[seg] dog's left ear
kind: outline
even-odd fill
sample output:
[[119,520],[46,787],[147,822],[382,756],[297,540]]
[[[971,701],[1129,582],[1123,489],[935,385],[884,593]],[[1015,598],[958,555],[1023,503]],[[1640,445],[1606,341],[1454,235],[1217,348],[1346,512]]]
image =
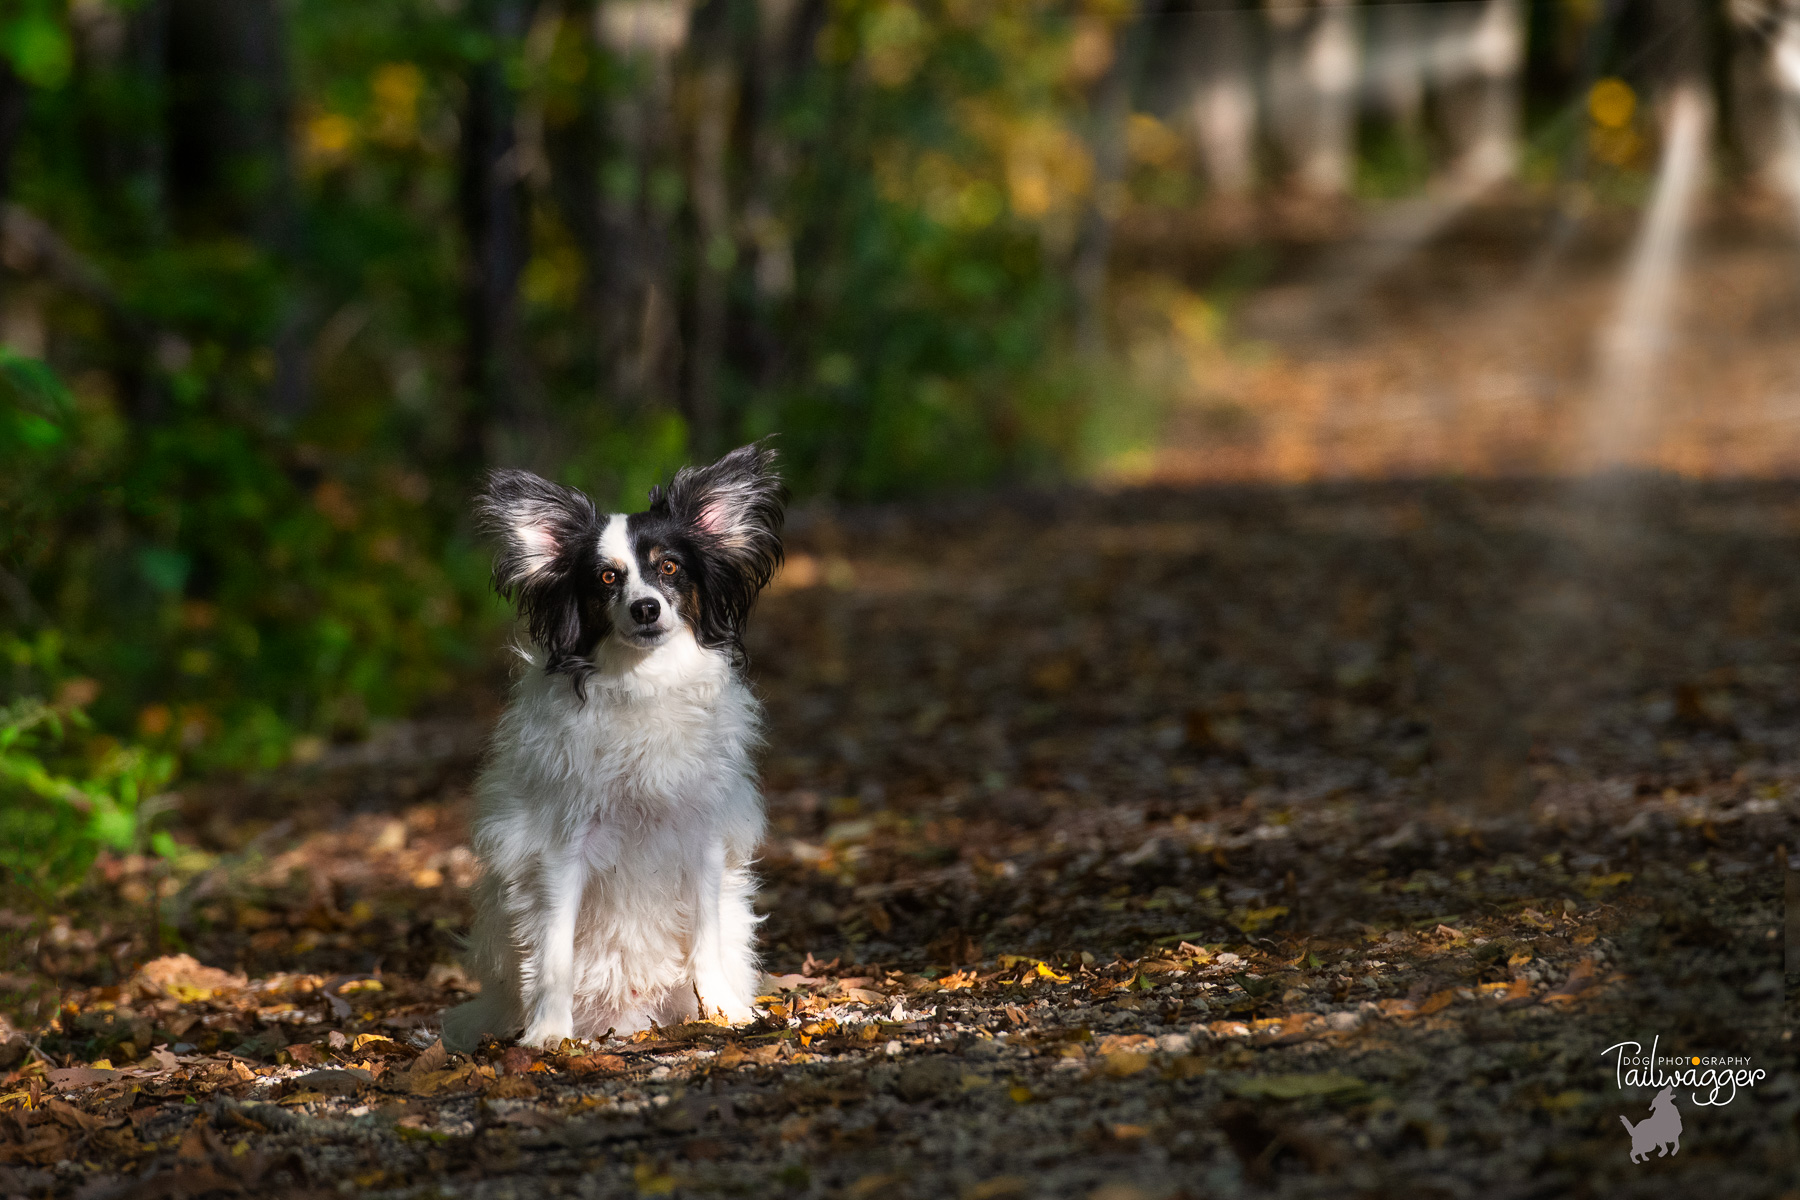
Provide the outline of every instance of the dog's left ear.
[[653,489],[649,497],[653,508],[664,506],[710,552],[730,559],[750,576],[756,589],[765,586],[782,560],[780,536],[788,493],[775,468],[777,453],[763,441],[736,449],[709,466],[684,468],[677,472],[666,489]]
[[789,493],[776,471],[776,452],[765,441],[738,448],[709,466],[682,468],[664,489],[651,489],[651,511],[664,511],[681,523],[700,554],[698,574],[702,595],[700,641],[709,646],[738,645],[743,623],[758,592],[767,585],[782,562],[781,530]]

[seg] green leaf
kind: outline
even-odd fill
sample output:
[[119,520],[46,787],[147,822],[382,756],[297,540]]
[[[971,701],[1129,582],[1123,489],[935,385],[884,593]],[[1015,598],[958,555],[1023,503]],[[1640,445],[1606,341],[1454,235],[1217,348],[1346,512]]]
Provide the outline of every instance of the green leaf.
[[121,806],[106,803],[97,807],[91,820],[90,828],[96,840],[114,850],[124,851],[132,848],[137,832],[137,823],[134,814]]
[[34,13],[18,19],[7,31],[6,53],[15,71],[28,83],[40,88],[53,89],[61,86],[69,76],[73,60],[71,43],[67,32],[53,17],[43,13]]
[[144,579],[160,591],[171,594],[178,593],[185,585],[191,565],[189,558],[178,551],[157,547],[149,547],[141,550],[138,555],[138,569]]

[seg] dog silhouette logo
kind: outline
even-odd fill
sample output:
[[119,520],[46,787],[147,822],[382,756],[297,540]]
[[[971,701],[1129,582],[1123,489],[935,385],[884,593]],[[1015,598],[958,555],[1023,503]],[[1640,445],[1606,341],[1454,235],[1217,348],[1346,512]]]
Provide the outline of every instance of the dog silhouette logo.
[[1664,1087],[1651,1102],[1651,1115],[1635,1124],[1621,1114],[1620,1119],[1628,1132],[1632,1143],[1631,1158],[1632,1162],[1642,1162],[1654,1149],[1659,1157],[1679,1152],[1679,1140],[1682,1129],[1682,1119],[1674,1101],[1672,1087]]

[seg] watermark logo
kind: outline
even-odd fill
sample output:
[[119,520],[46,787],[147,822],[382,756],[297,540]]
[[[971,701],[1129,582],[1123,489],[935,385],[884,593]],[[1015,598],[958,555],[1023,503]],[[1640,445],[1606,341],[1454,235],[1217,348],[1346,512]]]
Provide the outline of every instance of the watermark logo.
[[1768,1075],[1747,1056],[1686,1055],[1661,1052],[1659,1034],[1646,1052],[1639,1041],[1619,1042],[1601,1053],[1615,1059],[1615,1084],[1620,1088],[1658,1088],[1648,1116],[1634,1123],[1622,1114],[1620,1119],[1631,1139],[1631,1161],[1640,1162],[1655,1153],[1656,1158],[1678,1153],[1683,1121],[1675,1098],[1678,1090],[1685,1091],[1688,1102],[1697,1107],[1723,1107],[1736,1099],[1741,1089],[1752,1089]]
[[1622,1114],[1620,1119],[1631,1139],[1631,1161],[1640,1163],[1654,1149],[1659,1157],[1679,1152],[1679,1140],[1682,1129],[1681,1117],[1673,1098],[1673,1088],[1665,1087],[1657,1095],[1651,1106],[1651,1115],[1634,1125]]

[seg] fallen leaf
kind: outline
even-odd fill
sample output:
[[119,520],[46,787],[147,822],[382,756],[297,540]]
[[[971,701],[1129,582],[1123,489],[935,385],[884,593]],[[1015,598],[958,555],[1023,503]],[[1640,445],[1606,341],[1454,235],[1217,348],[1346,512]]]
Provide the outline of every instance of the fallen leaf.
[[1230,1087],[1234,1094],[1243,1097],[1259,1097],[1282,1100],[1321,1096],[1344,1096],[1366,1089],[1366,1083],[1358,1078],[1338,1073],[1282,1074],[1249,1077],[1237,1081]]
[[502,1098],[507,1099],[521,1099],[534,1098],[540,1094],[540,1089],[523,1074],[503,1075],[482,1091],[483,1098],[490,1099]]
[[846,987],[841,990],[842,997],[851,1002],[875,1006],[887,1004],[887,996],[879,992],[864,988]]
[[119,1071],[103,1068],[79,1067],[51,1069],[45,1075],[51,1086],[57,1090],[69,1090],[109,1082],[119,1077]]
[[441,1039],[435,1041],[415,1058],[411,1066],[413,1072],[430,1072],[444,1069],[448,1063],[448,1054]]
[[876,1173],[862,1176],[849,1186],[844,1193],[846,1200],[874,1200],[891,1192],[903,1192],[906,1176],[890,1173]]
[[634,1168],[633,1177],[639,1193],[646,1196],[671,1194],[675,1189],[677,1181],[674,1176],[648,1163],[640,1163]]
[[608,1075],[621,1073],[629,1069],[629,1063],[620,1055],[597,1053],[593,1054],[573,1056],[563,1061],[562,1065],[565,1070],[577,1075],[604,1074]]
[[765,990],[772,992],[799,990],[827,982],[823,978],[807,976],[802,974],[765,975],[763,982]]
[[387,1036],[374,1033],[364,1033],[356,1036],[351,1043],[351,1052],[357,1054],[365,1054],[389,1057],[398,1055],[411,1054],[410,1050],[400,1045]]
[[1543,914],[1532,908],[1526,907],[1519,914],[1520,919],[1526,923],[1540,930],[1550,930],[1554,924]]
[[1432,994],[1419,1004],[1417,1012],[1422,1016],[1430,1015],[1440,1011],[1452,1005],[1456,999],[1455,989],[1445,989]]
[[490,1070],[466,1062],[453,1065],[441,1071],[415,1073],[407,1077],[406,1082],[409,1089],[414,1095],[433,1095],[451,1091],[468,1091],[495,1077]]
[[1152,1056],[1146,1053],[1117,1052],[1102,1055],[1102,1069],[1106,1075],[1113,1077],[1126,1077],[1140,1072],[1151,1064]]
[[132,976],[130,987],[144,998],[169,997],[187,1004],[208,999],[222,992],[242,990],[249,984],[246,977],[202,965],[190,955],[180,954],[158,958],[146,963]]
[[374,1084],[374,1076],[370,1071],[360,1068],[334,1068],[310,1071],[289,1080],[286,1086],[294,1091],[309,1091],[329,1095],[353,1095],[360,1089]]

